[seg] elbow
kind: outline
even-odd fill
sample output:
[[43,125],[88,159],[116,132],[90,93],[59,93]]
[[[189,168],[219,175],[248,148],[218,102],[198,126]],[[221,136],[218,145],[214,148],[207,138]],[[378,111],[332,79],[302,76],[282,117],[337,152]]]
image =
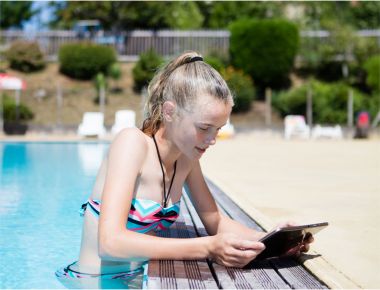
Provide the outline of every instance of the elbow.
[[118,260],[122,257],[124,253],[121,252],[122,247],[120,245],[120,241],[121,239],[119,234],[116,234],[104,233],[99,235],[98,242],[98,255],[100,259],[105,260]]
[[129,249],[132,247],[129,245],[125,245],[125,241],[131,239],[125,239],[126,232],[122,231],[118,233],[100,233],[98,240],[98,254],[99,258],[103,260],[122,261],[128,260],[134,257],[132,251],[128,251],[125,249]]
[[112,260],[114,257],[115,259],[115,251],[114,249],[115,243],[112,238],[101,237],[99,238],[98,247],[98,255],[100,259],[105,260]]

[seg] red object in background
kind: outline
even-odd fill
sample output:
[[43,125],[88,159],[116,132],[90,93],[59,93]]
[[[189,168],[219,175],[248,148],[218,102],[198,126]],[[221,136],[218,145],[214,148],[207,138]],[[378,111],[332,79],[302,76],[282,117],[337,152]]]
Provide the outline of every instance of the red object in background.
[[369,117],[369,113],[367,112],[360,112],[357,119],[357,126],[360,127],[364,128],[365,127],[369,127],[370,118]]

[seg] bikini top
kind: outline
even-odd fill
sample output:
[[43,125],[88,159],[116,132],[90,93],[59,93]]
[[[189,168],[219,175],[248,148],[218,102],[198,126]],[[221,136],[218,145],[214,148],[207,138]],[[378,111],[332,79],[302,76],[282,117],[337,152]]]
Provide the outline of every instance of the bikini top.
[[[141,233],[145,233],[154,230],[160,230],[169,228],[176,220],[178,218],[180,210],[180,201],[169,206],[165,207],[155,201],[146,199],[141,199],[133,198],[131,204],[131,208],[129,212],[128,219],[126,226],[129,230]],[[101,206],[101,201],[96,199],[89,199],[86,203],[82,205],[81,214],[83,215],[85,210],[88,206],[95,216],[99,217]]]

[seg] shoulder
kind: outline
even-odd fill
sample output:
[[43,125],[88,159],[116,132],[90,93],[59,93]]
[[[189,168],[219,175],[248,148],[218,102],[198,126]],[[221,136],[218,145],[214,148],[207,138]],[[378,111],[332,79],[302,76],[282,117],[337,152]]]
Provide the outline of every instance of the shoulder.
[[127,152],[132,152],[135,154],[145,154],[148,150],[148,136],[143,133],[140,129],[136,128],[126,128],[117,134],[111,145],[111,150]]

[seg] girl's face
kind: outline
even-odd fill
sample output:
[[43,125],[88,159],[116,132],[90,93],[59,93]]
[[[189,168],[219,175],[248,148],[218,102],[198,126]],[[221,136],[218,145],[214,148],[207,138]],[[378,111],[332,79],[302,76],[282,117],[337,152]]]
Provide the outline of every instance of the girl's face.
[[189,112],[182,110],[179,117],[173,122],[173,140],[174,142],[181,152],[191,159],[199,159],[208,148],[216,143],[216,137],[220,128],[225,125],[230,115],[232,108],[232,101],[226,103],[211,96],[205,95],[207,96],[199,96],[191,112]]

